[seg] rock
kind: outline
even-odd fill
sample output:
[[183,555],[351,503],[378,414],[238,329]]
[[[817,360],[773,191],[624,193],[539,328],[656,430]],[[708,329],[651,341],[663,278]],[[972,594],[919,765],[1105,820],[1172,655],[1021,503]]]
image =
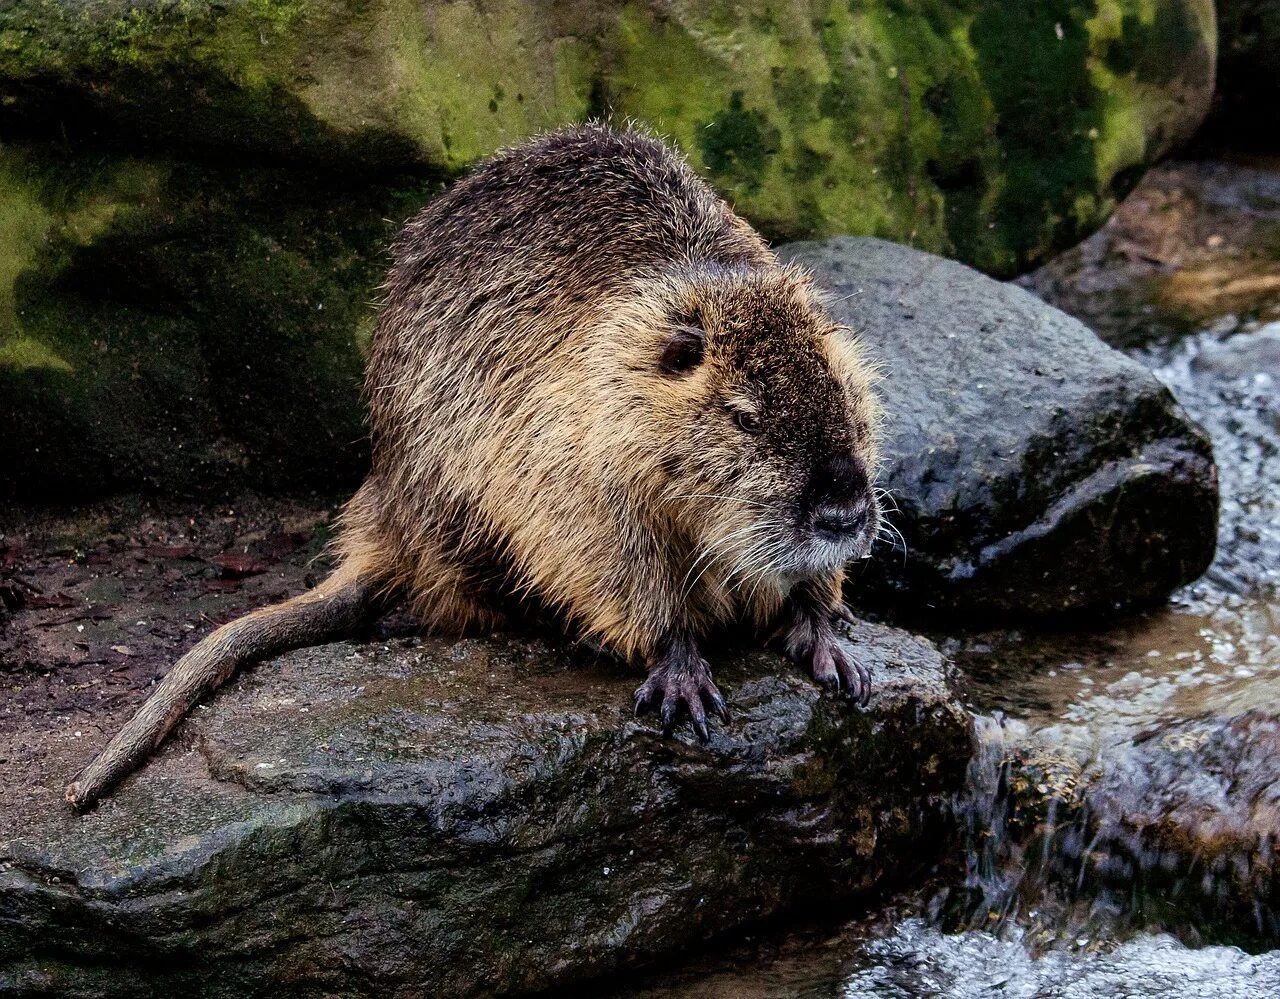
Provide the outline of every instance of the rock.
[[421,163],[451,175],[499,147],[565,122],[603,114],[637,118],[678,142],[739,209],[773,238],[856,232],[896,237],[1006,275],[1075,242],[1102,222],[1147,166],[1194,132],[1212,97],[1215,30],[1212,0],[1114,0],[1099,12],[1092,7],[961,0],[837,10],[816,19],[806,2],[714,7],[673,3],[548,5],[521,0],[286,3],[110,0],[89,5],[17,0],[0,10],[0,107],[11,128],[55,139],[60,156],[69,140],[196,155],[316,163],[351,172]]
[[643,964],[783,910],[838,900],[903,882],[934,865],[954,836],[946,803],[961,786],[973,736],[968,716],[947,694],[941,659],[929,645],[889,628],[864,623],[855,634],[878,688],[867,714],[823,693],[769,654],[738,654],[716,670],[735,717],[705,748],[683,736],[667,742],[625,710],[636,679],[535,642],[510,639],[340,644],[294,653],[238,679],[184,725],[179,741],[92,813],[73,817],[61,803],[61,785],[107,736],[72,741],[60,732],[5,731],[0,746],[7,777],[0,798],[0,991],[68,996],[192,993],[204,996],[357,994],[446,996],[550,988]]
[[242,489],[349,491],[365,463],[359,369],[391,238],[398,224],[476,159],[543,129],[607,112],[641,121],[673,140],[744,215],[774,239],[859,231],[892,236],[1005,275],[1026,269],[1098,227],[1150,163],[1194,129],[1212,90],[1211,0],[1115,0],[1101,16],[1076,8],[954,0],[836,13],[820,23],[801,2],[704,10],[692,4],[551,5],[502,0],[289,3],[111,0],[89,4],[18,0],[0,6],[0,211],[7,250],[0,257],[0,426],[21,431],[0,435],[0,497],[31,501],[135,491],[198,494]]
[[1212,112],[1197,143],[1222,152],[1273,153],[1280,149],[1280,135],[1275,127],[1277,106],[1280,101],[1280,2],[1276,0],[1217,0],[1218,38],[1217,85]]
[[35,502],[135,491],[199,494],[246,485],[281,491],[349,489],[365,468],[361,347],[373,328],[375,288],[385,272],[384,247],[430,188],[421,177],[404,178],[400,189],[371,188],[296,168],[212,166],[162,158],[56,157],[34,143],[0,145],[0,217],[4,222],[4,252],[0,254],[0,428],[0,496]]
[[1017,281],[1045,300],[1081,320],[1114,347],[1133,348],[1215,327],[1225,333],[1242,324],[1280,319],[1280,261],[1273,247],[1280,246],[1280,176],[1274,171],[1227,162],[1171,161],[1153,168],[1100,231]]
[[1255,709],[1231,718],[1186,719],[1136,738],[1132,751],[1103,762],[1089,780],[1084,795],[1094,828],[1092,862],[1098,877],[1110,885],[1142,879],[1142,891],[1203,910],[1206,924],[1239,927],[1242,934],[1273,946],[1280,937],[1280,865],[1275,854],[1276,829],[1280,828],[1280,720],[1267,711]]
[[[1142,922],[1145,913],[1156,913],[1160,925],[1202,938],[1272,948],[1280,937],[1280,865],[1274,852],[1280,812],[1280,721],[1269,711],[1253,709],[1235,716],[1169,720],[1124,742],[1108,745],[1096,756],[1060,746],[1057,732],[1015,732],[1003,747],[990,726],[979,724],[986,748],[978,755],[992,760],[991,746],[1002,748],[1003,779],[993,782],[987,768],[987,804],[970,810],[978,848],[990,853],[984,867],[1007,872],[997,891],[1014,892],[1040,906],[1088,901],[1092,911]],[[999,898],[988,898],[984,907],[1004,908]]]
[[905,552],[884,545],[851,582],[853,599],[904,615],[928,610],[1003,615],[1106,609],[1155,601],[1202,573],[1213,556],[1218,494],[1210,442],[1147,369],[1101,343],[1086,327],[1013,285],[998,283],[960,264],[881,240],[845,238],[783,247],[782,257],[808,268],[831,297],[836,316],[859,331],[873,358],[883,366],[885,464],[881,480],[899,509],[889,517],[905,538]]

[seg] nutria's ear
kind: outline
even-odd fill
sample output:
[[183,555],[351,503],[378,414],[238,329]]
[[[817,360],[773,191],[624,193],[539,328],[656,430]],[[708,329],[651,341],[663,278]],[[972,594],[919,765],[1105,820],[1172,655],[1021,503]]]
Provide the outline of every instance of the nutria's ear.
[[678,375],[690,372],[702,363],[705,349],[705,333],[697,327],[681,325],[674,328],[663,349],[659,363],[660,369],[667,374]]

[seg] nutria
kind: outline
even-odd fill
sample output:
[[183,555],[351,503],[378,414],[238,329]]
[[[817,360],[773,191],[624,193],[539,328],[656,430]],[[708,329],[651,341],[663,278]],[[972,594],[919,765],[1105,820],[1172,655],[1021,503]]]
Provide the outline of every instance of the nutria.
[[129,723],[66,791],[74,807],[89,806],[146,758],[192,706],[248,663],[352,633],[396,597],[404,597],[425,624],[448,631],[496,626],[514,606],[552,615],[569,631],[651,671],[635,696],[636,711],[658,706],[666,734],[685,713],[699,736],[707,739],[706,713],[729,715],[696,643],[710,628],[735,620],[779,626],[785,652],[823,682],[866,702],[870,679],[836,635],[845,562],[868,554],[881,517],[872,482],[876,461],[875,410],[870,373],[851,334],[831,320],[805,274],[779,263],[760,236],[708,188],[676,153],[650,136],[594,124],[562,130],[499,154],[426,206],[398,237],[366,373],[372,444],[371,473],[341,514],[336,571],[312,591],[222,626],[182,658]]

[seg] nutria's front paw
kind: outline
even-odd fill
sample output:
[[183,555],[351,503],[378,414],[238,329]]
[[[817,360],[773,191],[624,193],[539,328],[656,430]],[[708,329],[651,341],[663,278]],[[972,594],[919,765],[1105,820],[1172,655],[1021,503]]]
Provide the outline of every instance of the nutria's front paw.
[[849,618],[838,609],[832,613],[836,621],[799,615],[784,637],[787,656],[798,665],[808,668],[816,681],[831,690],[842,690],[862,708],[869,704],[871,689],[870,673],[857,659],[849,645],[836,635],[833,623],[845,623]]
[[640,715],[652,708],[659,708],[663,734],[670,736],[683,711],[687,711],[692,725],[701,741],[706,742],[709,738],[705,712],[710,711],[726,723],[729,719],[729,711],[712,678],[708,663],[695,656],[687,661],[663,664],[652,670],[647,680],[635,691],[635,714]]

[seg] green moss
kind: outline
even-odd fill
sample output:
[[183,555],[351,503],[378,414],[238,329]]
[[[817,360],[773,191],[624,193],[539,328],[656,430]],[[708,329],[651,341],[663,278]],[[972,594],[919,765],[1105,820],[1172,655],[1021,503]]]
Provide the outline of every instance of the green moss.
[[32,338],[15,333],[11,333],[0,339],[0,368],[20,373],[36,369],[71,375],[75,369],[64,359],[46,345]]
[[[998,274],[1013,273],[1100,223],[1114,204],[1113,178],[1150,159],[1167,135],[1151,137],[1173,111],[1150,101],[1153,86],[1102,67],[1092,10],[1072,0],[1009,9],[1005,4],[925,0],[873,6],[834,2],[812,17],[801,5],[770,5],[766,16],[723,5],[653,19],[647,8],[626,5],[605,60],[608,104],[675,138],[742,212],[775,238],[854,232],[884,236],[960,257]],[[1149,59],[1148,49],[1167,39],[1183,54],[1206,42],[1193,0],[1181,5],[1122,0],[1115,34]]]
[[24,429],[0,442],[0,468],[41,470],[39,475],[5,474],[6,491],[51,492],[147,487],[187,491],[233,479],[278,488],[346,486],[358,476],[362,464],[361,335],[367,337],[387,242],[401,219],[436,186],[427,179],[372,189],[285,168],[236,169],[202,167],[181,161],[93,158],[69,164],[11,144],[0,153],[0,217],[24,216],[33,235],[7,285],[11,307],[0,323],[0,422]]
[[1026,267],[1100,223],[1113,204],[1113,178],[1147,162],[1188,126],[1189,93],[1207,95],[1213,27],[1208,0],[1060,0],[1012,6],[990,0],[893,0],[884,4],[780,2],[764,6],[723,3],[656,9],[636,1],[601,9],[557,8],[511,0],[430,4],[425,17],[420,0],[246,0],[232,5],[186,0],[157,5],[118,0],[73,7],[46,0],[22,0],[0,13],[0,97],[34,128],[55,120],[73,132],[224,151],[230,148],[338,165],[427,163],[452,175],[503,144],[593,113],[633,116],[676,140],[750,219],[775,238],[851,232],[886,236],[954,255],[1001,275]]
[[[0,456],[49,468],[49,482],[184,484],[231,478],[298,483],[348,474],[359,458],[329,472],[324,463],[363,435],[355,392],[383,250],[395,223],[448,179],[499,147],[592,114],[639,121],[675,142],[737,209],[773,240],[858,232],[906,242],[1010,276],[1099,226],[1146,166],[1194,123],[1198,99],[1208,96],[1214,20],[1209,0],[1055,0],[1015,6],[990,0],[906,0],[695,4],[540,5],[521,0],[317,0],[103,0],[90,4],[18,0],[0,8],[0,139],[22,139],[0,151],[0,377],[10,418],[25,430]],[[146,454],[148,433],[180,442],[163,454]]]
[[759,190],[763,182],[769,157],[778,152],[779,133],[762,113],[744,108],[742,91],[733,91],[727,107],[704,125],[700,135],[701,153],[713,178],[731,189],[751,193]]

